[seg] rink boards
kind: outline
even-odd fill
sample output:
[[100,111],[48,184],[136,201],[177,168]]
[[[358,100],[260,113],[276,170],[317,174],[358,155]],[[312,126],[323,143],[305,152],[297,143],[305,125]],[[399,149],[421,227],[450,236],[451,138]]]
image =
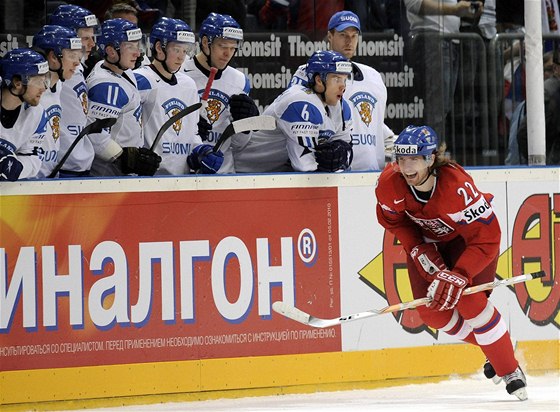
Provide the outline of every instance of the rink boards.
[[[289,388],[474,373],[484,360],[477,348],[459,344],[422,324],[415,311],[386,315],[327,329],[312,329],[283,318],[271,311],[272,301],[287,300],[315,316],[332,318],[412,299],[401,247],[376,222],[374,189],[378,173],[348,173],[344,174],[289,174],[279,175],[47,181],[3,184],[0,205],[2,215],[0,262],[0,404],[166,394],[194,393],[198,396],[242,390],[285,390]],[[559,306],[560,286],[556,280],[560,258],[560,189],[559,168],[470,170],[480,190],[494,194],[493,206],[502,226],[502,241],[497,276],[502,278],[543,269],[548,275],[541,280],[495,291],[491,299],[506,319],[523,365],[530,370],[558,369]]]

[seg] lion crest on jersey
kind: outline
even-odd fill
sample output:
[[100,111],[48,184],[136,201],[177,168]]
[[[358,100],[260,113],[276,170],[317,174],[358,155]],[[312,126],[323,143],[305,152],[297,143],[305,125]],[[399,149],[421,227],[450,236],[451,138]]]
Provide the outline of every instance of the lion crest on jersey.
[[53,138],[56,142],[60,136],[60,117],[58,116],[54,116],[52,119],[51,125],[53,136]]
[[[172,98],[162,103],[162,107],[167,116],[170,118],[186,108],[186,104],[180,100],[176,98]],[[182,119],[179,119],[172,124],[172,129],[178,136],[182,129]]]
[[45,110],[45,114],[47,117],[49,126],[52,132],[52,136],[55,141],[60,137],[60,121],[62,110],[60,105],[55,104],[49,107]]
[[359,114],[362,121],[367,126],[369,126],[372,120],[372,114],[374,109],[377,102],[376,98],[370,94],[366,92],[357,92],[351,96],[349,100],[354,106]]
[[84,82],[79,82],[73,89],[77,96],[78,100],[80,100],[82,108],[84,115],[87,115],[88,111],[87,87]]
[[222,113],[227,106],[229,101],[229,97],[219,90],[211,89],[207,103],[206,111],[207,115],[208,121],[212,124],[218,121]]

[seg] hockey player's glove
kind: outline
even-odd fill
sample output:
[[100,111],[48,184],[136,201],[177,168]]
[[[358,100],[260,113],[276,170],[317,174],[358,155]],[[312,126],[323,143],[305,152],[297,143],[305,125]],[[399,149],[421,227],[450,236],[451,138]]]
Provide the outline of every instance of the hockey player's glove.
[[234,121],[250,117],[258,116],[259,112],[258,108],[252,99],[252,98],[245,94],[239,94],[231,96],[229,101],[230,111],[232,117]]
[[443,270],[436,273],[432,282],[428,288],[427,296],[433,300],[426,305],[428,308],[441,311],[453,309],[458,303],[464,289],[468,283],[468,278],[456,272],[447,270]]
[[23,165],[14,154],[12,151],[5,147],[0,145],[0,181],[17,181],[23,169]]
[[434,280],[434,276],[437,272],[448,269],[444,262],[442,257],[435,244],[433,243],[422,243],[413,248],[410,255],[420,275],[425,279],[430,282]]
[[121,171],[125,174],[136,174],[140,176],[153,176],[158,169],[162,159],[159,155],[146,148],[128,147],[124,147],[123,152],[116,161],[119,162]]
[[212,125],[205,119],[202,117],[199,118],[198,127],[198,133],[200,137],[203,142],[209,140],[209,134],[212,129]]
[[332,141],[320,144],[316,147],[315,156],[317,164],[317,171],[322,172],[333,172],[347,170],[350,166],[353,153],[351,144],[341,140],[334,140]]
[[213,146],[205,143],[194,148],[190,155],[187,158],[187,163],[190,169],[198,173],[207,174],[216,174],[224,162],[224,154],[219,150],[215,152],[213,150]]

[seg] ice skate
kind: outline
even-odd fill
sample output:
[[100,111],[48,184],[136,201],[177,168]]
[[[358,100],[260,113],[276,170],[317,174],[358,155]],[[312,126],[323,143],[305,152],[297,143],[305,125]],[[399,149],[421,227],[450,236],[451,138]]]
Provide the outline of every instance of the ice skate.
[[492,380],[495,385],[499,384],[502,380],[502,378],[496,374],[494,368],[491,364],[487,358],[484,364],[483,369],[483,370],[485,377]]
[[523,372],[519,366],[515,371],[511,373],[504,376],[503,378],[506,384],[506,389],[509,394],[515,395],[518,399],[523,401],[527,400],[528,396],[526,390],[527,385],[525,376]]

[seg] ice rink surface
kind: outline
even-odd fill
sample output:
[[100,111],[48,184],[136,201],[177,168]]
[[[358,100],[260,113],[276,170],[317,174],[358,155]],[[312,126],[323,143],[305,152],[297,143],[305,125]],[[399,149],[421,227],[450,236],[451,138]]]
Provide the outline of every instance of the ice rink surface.
[[483,412],[494,411],[560,411],[560,373],[528,376],[528,400],[523,402],[506,393],[504,382],[495,385],[481,375],[467,378],[454,378],[436,383],[419,384],[367,390],[358,390],[334,392],[321,392],[310,394],[286,395],[176,403],[172,403],[92,409],[96,411],[160,411],[235,412],[239,411],[252,412],[285,411],[298,412],[302,411],[351,412],[365,411],[376,412],[412,411],[416,412],[455,411]]

